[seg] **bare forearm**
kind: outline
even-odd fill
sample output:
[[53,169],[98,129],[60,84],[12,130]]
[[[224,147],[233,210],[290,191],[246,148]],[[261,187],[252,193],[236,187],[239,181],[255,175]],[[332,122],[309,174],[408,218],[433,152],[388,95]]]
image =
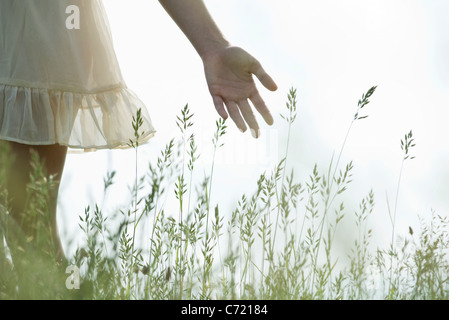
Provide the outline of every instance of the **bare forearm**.
[[230,45],[224,37],[212,18],[202,0],[159,0],[159,1],[163,7],[190,41],[200,56],[203,58],[207,53]]

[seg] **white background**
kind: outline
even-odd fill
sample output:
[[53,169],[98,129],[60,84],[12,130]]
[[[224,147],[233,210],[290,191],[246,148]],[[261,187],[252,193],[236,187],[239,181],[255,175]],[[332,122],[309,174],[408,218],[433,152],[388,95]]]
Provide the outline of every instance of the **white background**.
[[[218,155],[214,176],[213,202],[219,203],[223,214],[229,214],[241,195],[253,193],[259,173],[270,170],[284,155],[287,127],[278,113],[284,113],[288,89],[296,87],[298,95],[298,116],[293,128],[288,165],[294,168],[300,182],[305,180],[316,162],[321,170],[326,170],[333,152],[338,152],[362,94],[374,85],[378,87],[364,113],[370,117],[355,123],[347,142],[341,165],[354,160],[353,182],[346,194],[345,202],[349,216],[360,200],[373,188],[377,207],[370,219],[376,243],[388,243],[391,238],[391,225],[389,221],[386,197],[393,206],[402,157],[399,140],[412,129],[417,146],[411,151],[416,158],[405,163],[400,189],[397,215],[397,233],[406,235],[409,226],[419,230],[418,216],[429,217],[433,209],[438,214],[445,216],[448,208],[449,160],[449,146],[447,142],[447,119],[449,72],[449,2],[442,0],[349,0],[341,1],[325,0],[301,1],[235,0],[217,1],[209,0],[206,4],[221,30],[231,43],[242,47],[256,57],[278,84],[279,91],[272,93],[259,86],[260,91],[275,117],[275,124],[269,128],[260,118],[262,137],[257,141],[248,133],[242,135],[230,121],[225,146]],[[217,116],[205,83],[201,61],[191,45],[157,1],[139,0],[105,0],[104,5],[108,13],[117,55],[127,84],[146,104],[158,133],[148,144],[139,148],[139,173],[145,172],[149,161],[153,161],[171,138],[179,135],[174,119],[187,102],[193,113],[202,158],[196,170],[199,177],[209,173],[211,141]],[[116,183],[105,201],[108,207],[120,206],[129,199],[128,185],[134,183],[134,155],[132,151],[101,151],[89,154],[68,155],[59,201],[60,232],[63,239],[76,238],[78,215],[83,214],[85,206],[103,202],[103,178],[108,170],[117,170]],[[337,240],[344,242],[353,229],[351,224],[343,224]]]

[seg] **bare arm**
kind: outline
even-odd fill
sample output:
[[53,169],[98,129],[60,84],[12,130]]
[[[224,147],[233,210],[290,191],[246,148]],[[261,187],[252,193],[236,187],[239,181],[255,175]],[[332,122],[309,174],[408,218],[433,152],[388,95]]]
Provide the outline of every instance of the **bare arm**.
[[159,1],[166,11],[190,41],[202,59],[208,52],[230,46],[229,45],[228,41],[225,39],[210,15],[202,0],[159,0]]
[[277,89],[275,82],[265,71],[257,60],[241,48],[231,46],[222,34],[210,15],[202,0],[159,0],[163,7],[190,41],[203,61],[206,79],[215,107],[220,116],[227,120],[228,114],[242,132],[247,130],[246,123],[251,129],[252,135],[257,139],[260,135],[259,126],[248,100],[249,99],[268,124],[273,125],[273,117],[259,93],[255,85],[252,75],[254,74],[266,88],[273,91]]

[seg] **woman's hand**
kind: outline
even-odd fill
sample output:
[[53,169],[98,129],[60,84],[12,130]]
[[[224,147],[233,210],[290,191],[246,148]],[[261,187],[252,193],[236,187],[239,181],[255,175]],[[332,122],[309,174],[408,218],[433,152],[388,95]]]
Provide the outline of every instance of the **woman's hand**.
[[214,22],[202,0],[159,0],[164,8],[187,37],[203,60],[207,82],[216,110],[225,120],[229,115],[241,131],[247,131],[246,123],[250,127],[252,135],[256,138],[260,135],[259,127],[252,109],[249,103],[248,98],[268,124],[273,124],[273,117],[258,92],[253,79],[253,73],[266,88],[273,91],[278,88],[272,79],[263,69],[257,60],[241,48],[230,46]]
[[227,119],[228,114],[242,132],[246,131],[248,125],[254,138],[260,137],[260,129],[248,100],[249,99],[268,125],[272,125],[274,121],[270,112],[260,95],[256,87],[253,77],[253,73],[258,79],[268,90],[275,91],[278,87],[271,77],[267,74],[258,61],[244,50],[238,47],[226,47],[209,52],[202,56],[205,72],[206,79],[216,110],[222,118]]

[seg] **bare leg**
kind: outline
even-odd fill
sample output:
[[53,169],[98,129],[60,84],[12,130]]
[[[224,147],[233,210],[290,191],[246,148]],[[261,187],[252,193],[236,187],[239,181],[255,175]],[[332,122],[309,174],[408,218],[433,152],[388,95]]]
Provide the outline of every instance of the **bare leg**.
[[[50,145],[32,146],[13,142],[9,142],[10,149],[13,160],[12,165],[8,173],[7,182],[6,186],[8,191],[10,212],[13,221],[25,238],[32,241],[34,226],[30,224],[29,220],[24,217],[24,212],[26,200],[26,186],[28,182],[32,168],[30,164],[31,160],[31,150],[36,150],[48,176],[55,175],[55,187],[52,191],[50,197],[49,209],[52,222],[52,239],[48,239],[49,243],[53,242],[58,260],[62,261],[64,256],[62,246],[59,238],[56,217],[58,190],[63,171],[67,151],[67,147],[59,145]],[[8,242],[12,239],[7,239]]]

